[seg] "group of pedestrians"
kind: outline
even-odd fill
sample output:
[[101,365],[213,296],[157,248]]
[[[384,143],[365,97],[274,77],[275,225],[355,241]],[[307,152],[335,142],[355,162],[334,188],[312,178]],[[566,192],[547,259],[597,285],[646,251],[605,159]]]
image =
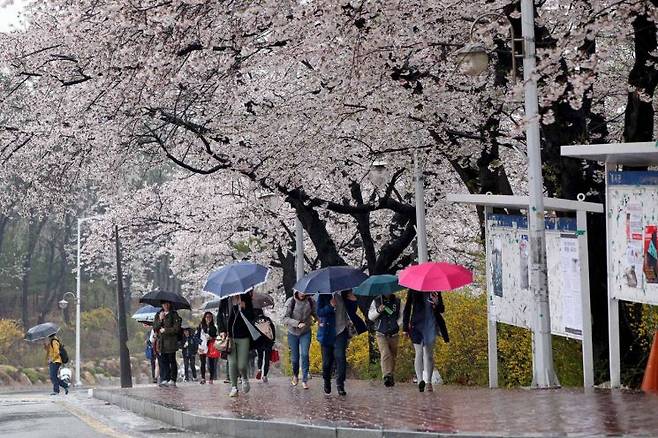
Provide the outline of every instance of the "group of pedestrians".
[[[230,385],[229,396],[234,397],[250,391],[249,372],[250,352],[256,351],[258,367],[256,377],[266,384],[276,336],[275,324],[261,309],[253,308],[252,291],[221,299],[216,320],[211,312],[205,312],[196,330],[182,327],[182,320],[169,302],[163,302],[161,311],[156,315],[149,342],[155,345],[151,370],[159,368],[160,386],[176,386],[177,372],[176,350],[182,350],[186,380],[196,380],[196,355],[200,360],[200,384],[213,384],[217,377],[217,362],[220,357],[227,360],[227,381]],[[350,289],[339,293],[319,295],[317,304],[311,296],[296,291],[286,302],[282,324],[286,328],[292,369],[291,385],[296,386],[301,382],[302,389],[309,389],[310,348],[313,324],[318,323],[317,339],[321,347],[323,388],[326,394],[332,393],[332,376],[335,376],[335,389],[340,396],[346,395],[347,348],[351,337],[367,331],[367,324],[357,313],[357,298]],[[450,340],[442,314],[445,310],[440,293],[423,293],[409,290],[404,307],[398,297],[392,294],[374,298],[367,314],[368,319],[374,323],[376,338],[381,355],[381,366],[384,385],[390,387],[395,385],[394,374],[401,330],[411,338],[415,352],[414,365],[419,392],[432,391],[433,349],[437,336],[441,336],[446,343]]]

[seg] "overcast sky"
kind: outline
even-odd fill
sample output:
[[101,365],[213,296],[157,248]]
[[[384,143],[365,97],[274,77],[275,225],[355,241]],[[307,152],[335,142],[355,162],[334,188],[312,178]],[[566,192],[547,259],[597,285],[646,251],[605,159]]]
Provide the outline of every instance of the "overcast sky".
[[0,8],[0,32],[5,32],[11,30],[11,25],[15,26],[19,23],[19,19],[18,15],[20,11],[24,6],[25,0],[16,0],[10,1],[4,0],[0,0],[0,5],[4,5],[6,3],[12,3],[8,5]]

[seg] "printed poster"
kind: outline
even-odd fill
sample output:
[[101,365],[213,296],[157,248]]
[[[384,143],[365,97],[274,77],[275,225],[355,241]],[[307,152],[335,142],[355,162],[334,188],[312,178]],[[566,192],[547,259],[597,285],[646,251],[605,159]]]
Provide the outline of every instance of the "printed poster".
[[578,335],[582,335],[582,303],[579,254],[578,247],[578,239],[575,235],[569,234],[562,234],[560,238],[560,266],[562,277],[562,316],[564,328],[567,333]]
[[626,215],[626,223],[625,225],[627,246],[626,244],[625,263],[623,275],[625,280],[626,286],[633,288],[642,288],[643,278],[642,274],[644,258],[643,253],[643,235],[642,218],[643,212],[641,203],[636,202],[627,204]]
[[529,289],[529,243],[527,235],[522,235],[519,241],[519,258],[520,262],[519,267],[519,285],[521,289]]
[[491,257],[492,267],[491,265],[493,291],[494,295],[501,297],[503,296],[503,275],[502,242],[501,236],[493,236],[493,247]]
[[653,284],[658,283],[658,227],[655,225],[647,225],[645,229],[644,238],[644,263],[643,270],[647,283]]

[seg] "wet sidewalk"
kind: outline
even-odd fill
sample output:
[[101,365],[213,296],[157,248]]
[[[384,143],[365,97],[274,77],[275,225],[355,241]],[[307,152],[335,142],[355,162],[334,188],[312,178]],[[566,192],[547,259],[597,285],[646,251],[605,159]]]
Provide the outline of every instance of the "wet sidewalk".
[[346,384],[347,396],[325,395],[322,391],[320,378],[311,380],[311,390],[290,386],[287,379],[279,378],[264,384],[253,380],[251,392],[234,399],[227,397],[229,386],[220,382],[214,385],[181,384],[176,388],[161,389],[154,386],[112,390],[113,395],[131,399],[125,406],[139,405],[141,410],[146,405],[154,404],[172,409],[170,413],[186,412],[194,415],[189,417],[258,420],[270,422],[345,428],[429,432],[435,434],[457,434],[497,436],[658,436],[658,396],[639,392],[596,390],[561,389],[557,390],[513,390],[440,386],[432,393],[419,393],[416,386],[406,383],[399,384],[392,388],[386,388],[378,382],[350,381]]

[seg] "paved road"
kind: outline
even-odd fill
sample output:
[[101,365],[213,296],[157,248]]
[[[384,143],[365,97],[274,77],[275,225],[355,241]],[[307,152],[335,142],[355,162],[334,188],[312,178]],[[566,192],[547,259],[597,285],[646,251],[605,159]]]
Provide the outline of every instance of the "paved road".
[[86,391],[72,392],[67,396],[61,395],[52,397],[32,392],[4,394],[0,394],[0,437],[5,438],[132,438],[156,437],[177,438],[205,438],[204,435],[185,432],[158,421],[144,418],[101,401],[87,397]]

